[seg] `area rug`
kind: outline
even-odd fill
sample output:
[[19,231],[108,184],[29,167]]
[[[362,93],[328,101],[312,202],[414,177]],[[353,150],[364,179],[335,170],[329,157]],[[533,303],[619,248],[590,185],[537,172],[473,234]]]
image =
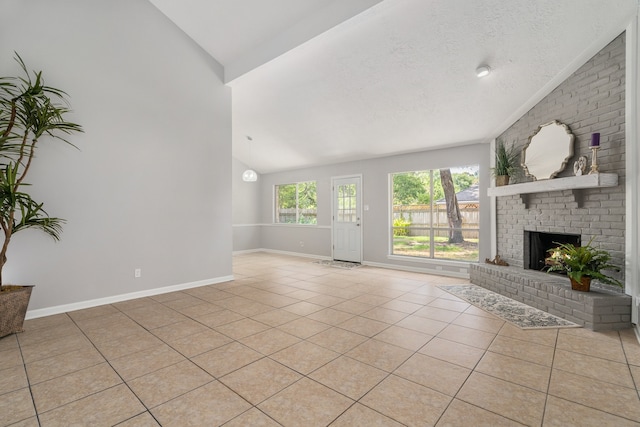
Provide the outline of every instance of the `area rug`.
[[319,261],[314,261],[313,263],[327,266],[332,267],[346,269],[352,269],[361,267],[362,265],[359,263],[343,261],[331,260],[317,260]]
[[546,312],[519,302],[476,285],[440,285],[439,288],[443,290],[509,322],[523,329],[567,328],[572,327],[582,327],[579,325]]

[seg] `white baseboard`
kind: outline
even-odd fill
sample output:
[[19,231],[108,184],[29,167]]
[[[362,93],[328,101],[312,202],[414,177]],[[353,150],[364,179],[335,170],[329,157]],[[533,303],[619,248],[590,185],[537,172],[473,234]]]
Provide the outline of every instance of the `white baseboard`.
[[249,249],[247,250],[242,250],[234,251],[233,250],[232,255],[240,255],[254,253],[259,252],[263,252],[266,250],[262,249]]
[[[469,279],[468,268],[466,272],[458,272],[439,269],[435,267],[411,267],[393,264],[389,264],[374,262],[362,261],[362,265],[366,265],[376,267],[395,270],[415,272],[456,278]],[[263,252],[300,257],[323,260],[331,260],[331,256],[324,256],[276,250],[261,248],[251,250],[234,252],[234,255],[238,255],[250,253]]]
[[463,279],[469,279],[469,273],[458,272],[432,268],[412,267],[399,265],[374,262],[363,261],[362,264],[369,266],[382,268],[396,270],[413,272],[422,273],[440,276],[460,278]]
[[271,249],[259,248],[261,249],[254,249],[250,250],[238,251],[233,252],[234,255],[238,255],[251,253],[262,252],[291,256],[314,259],[323,260],[329,260],[333,259],[329,256],[324,256],[312,254],[308,254],[297,252],[284,251]]
[[158,288],[101,298],[74,303],[27,311],[25,319],[31,319],[84,309],[119,302],[162,294],[209,285],[230,281],[234,279],[233,275],[229,275],[212,279],[203,280]]

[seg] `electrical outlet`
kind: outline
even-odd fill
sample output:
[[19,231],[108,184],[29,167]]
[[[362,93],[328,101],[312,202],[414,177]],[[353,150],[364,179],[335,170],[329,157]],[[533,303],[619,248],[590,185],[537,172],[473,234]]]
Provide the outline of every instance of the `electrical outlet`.
[[299,242],[300,246],[300,247],[304,247],[304,242],[302,241]]
[[140,278],[141,276],[141,270],[140,268],[136,268],[134,271],[134,277],[136,278]]

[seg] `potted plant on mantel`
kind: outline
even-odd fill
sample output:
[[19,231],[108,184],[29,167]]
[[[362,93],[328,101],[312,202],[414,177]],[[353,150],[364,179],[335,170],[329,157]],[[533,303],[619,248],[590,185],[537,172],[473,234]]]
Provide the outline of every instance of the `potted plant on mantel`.
[[495,178],[497,186],[509,185],[510,177],[515,177],[519,172],[521,155],[519,151],[512,145],[508,148],[502,140],[498,140],[495,153],[495,166],[491,170],[492,174]]
[[23,190],[28,185],[24,180],[32,165],[36,148],[39,142],[47,139],[60,140],[72,145],[62,136],[82,131],[81,126],[64,120],[64,116],[70,111],[66,102],[66,93],[56,88],[45,86],[42,77],[42,72],[35,72],[32,79],[22,59],[16,52],[16,60],[25,74],[20,77],[0,77],[0,224],[4,237],[4,241],[0,250],[0,337],[21,331],[32,288],[32,286],[4,285],[2,272],[7,260],[7,251],[13,235],[19,231],[30,228],[40,229],[58,241],[64,220],[49,216],[42,204],[34,201],[30,195]]
[[559,244],[553,251],[550,257],[546,258],[545,262],[549,267],[548,271],[564,271],[570,279],[571,285],[573,290],[589,292],[591,280],[594,279],[606,284],[623,287],[622,283],[616,279],[603,273],[602,270],[606,270],[621,271],[617,266],[610,264],[611,256],[607,251],[595,248],[591,245],[593,237],[586,246],[577,246],[569,243]]

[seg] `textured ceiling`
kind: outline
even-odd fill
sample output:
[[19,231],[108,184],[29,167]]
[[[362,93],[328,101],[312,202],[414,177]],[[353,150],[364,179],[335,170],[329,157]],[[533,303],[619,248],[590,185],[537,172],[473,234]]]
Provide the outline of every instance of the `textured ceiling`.
[[[338,7],[336,1],[301,0],[193,0],[178,2],[151,0],[157,6],[234,75],[229,83],[233,91],[233,155],[262,173],[491,140],[624,29],[638,8],[637,0],[386,0],[351,0],[350,8]],[[493,69],[489,76],[478,80],[474,69],[485,63]],[[208,25],[209,20],[226,25]]]

